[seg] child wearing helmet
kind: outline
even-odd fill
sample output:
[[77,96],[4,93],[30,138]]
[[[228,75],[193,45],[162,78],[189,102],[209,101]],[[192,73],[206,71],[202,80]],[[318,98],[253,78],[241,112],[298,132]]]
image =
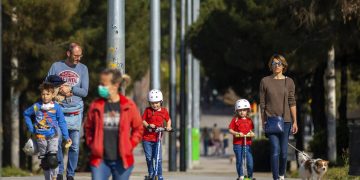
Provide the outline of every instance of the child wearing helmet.
[[[231,121],[229,127],[229,131],[233,136],[233,149],[235,154],[236,160],[236,168],[238,175],[237,180],[245,180],[242,164],[243,164],[243,157],[245,154],[246,160],[247,176],[248,179],[252,179],[253,169],[253,159],[250,146],[252,142],[251,138],[255,134],[251,131],[255,128],[252,121],[249,117],[250,109],[250,103],[245,99],[241,99],[235,102],[235,115]],[[246,143],[245,141],[246,138]]]
[[[167,108],[162,107],[163,95],[161,91],[156,89],[154,89],[148,92],[148,101],[150,106],[146,108],[142,116],[143,120],[144,131],[143,136],[143,142],[142,142],[145,155],[148,169],[148,174],[147,179],[152,179],[153,175],[155,174],[153,166],[153,161],[156,156],[156,147],[158,138],[158,134],[153,130],[158,127],[163,127],[164,121],[166,122],[166,130],[169,131],[171,130],[171,122]],[[163,179],[162,174],[162,155],[161,157],[162,151],[160,146],[159,164],[158,169],[158,173],[159,179]]]
[[[41,100],[35,103],[24,111],[25,122],[29,132],[35,136],[36,141],[30,141],[25,145],[24,150],[28,155],[34,155],[39,151],[39,159],[41,159],[41,166],[44,170],[44,175],[46,180],[51,179],[56,180],[58,172],[58,159],[57,161],[58,142],[57,127],[59,126],[64,138],[67,139],[68,144],[71,143],[63,113],[59,104],[52,101],[55,96],[55,89],[54,84],[44,83],[40,85],[41,96]],[[34,121],[30,118],[34,117]]]

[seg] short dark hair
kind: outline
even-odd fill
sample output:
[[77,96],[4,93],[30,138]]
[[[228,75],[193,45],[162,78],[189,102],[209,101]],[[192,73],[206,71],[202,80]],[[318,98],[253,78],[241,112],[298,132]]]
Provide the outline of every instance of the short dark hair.
[[46,82],[42,83],[39,87],[39,89],[42,93],[43,90],[46,90],[52,93],[56,92],[55,91],[55,86],[53,84]]
[[117,69],[109,68],[104,69],[101,73],[102,74],[108,75],[111,74],[112,76],[112,78],[111,83],[114,84],[118,83],[122,83],[123,79],[122,77],[122,73]]

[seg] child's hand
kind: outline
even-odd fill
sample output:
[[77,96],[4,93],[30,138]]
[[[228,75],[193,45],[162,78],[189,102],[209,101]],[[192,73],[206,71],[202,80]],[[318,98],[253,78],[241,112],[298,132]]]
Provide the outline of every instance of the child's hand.
[[72,142],[72,140],[70,138],[66,141],[65,148],[69,148],[71,146]]
[[170,127],[166,127],[166,131],[171,131],[173,129]]
[[157,127],[153,124],[149,124],[151,128],[155,128]]

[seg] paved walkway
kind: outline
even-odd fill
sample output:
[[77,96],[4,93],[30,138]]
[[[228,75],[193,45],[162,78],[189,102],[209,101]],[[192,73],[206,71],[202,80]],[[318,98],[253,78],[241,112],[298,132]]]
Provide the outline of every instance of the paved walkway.
[[[168,164],[167,158],[163,157],[165,158],[163,164],[164,171],[163,175],[165,179],[172,180],[232,180],[236,180],[236,174],[235,165],[230,163],[229,159],[225,158],[207,157],[202,157],[200,164],[192,169],[185,172],[167,172]],[[140,151],[137,151],[135,156],[136,164],[130,179],[133,180],[143,180],[144,176],[147,172],[145,158],[142,156]],[[33,176],[29,177],[3,177],[4,180],[40,180],[44,178],[41,176]],[[255,171],[254,176],[257,180],[271,180],[271,174],[268,172],[260,173]],[[90,173],[77,173],[76,178],[78,180],[90,180],[91,178]],[[296,180],[294,179],[286,179],[289,180]]]

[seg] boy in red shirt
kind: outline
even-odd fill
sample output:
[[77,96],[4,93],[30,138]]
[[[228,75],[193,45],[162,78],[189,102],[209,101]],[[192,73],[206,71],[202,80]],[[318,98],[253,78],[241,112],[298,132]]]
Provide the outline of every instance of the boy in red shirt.
[[[255,136],[252,131],[254,128],[252,121],[249,117],[250,109],[250,103],[245,99],[241,99],[236,101],[235,108],[235,115],[231,122],[229,126],[229,131],[233,136],[233,148],[236,158],[236,167],[238,175],[237,180],[244,180],[244,175],[242,167],[242,163],[243,157],[245,152],[247,172],[248,178],[252,180],[253,170],[253,158],[251,153],[251,149],[250,147],[252,142],[251,137]],[[246,141],[246,146],[245,144],[244,139],[245,134],[247,136]]]
[[[166,130],[169,131],[171,130],[171,121],[167,109],[162,107],[163,97],[162,92],[156,89],[152,89],[148,95],[148,99],[150,106],[146,108],[142,116],[143,120],[143,124],[145,128],[143,136],[143,147],[146,159],[148,170],[148,177],[145,179],[152,179],[153,175],[155,174],[154,170],[153,163],[156,159],[156,153],[158,137],[158,133],[153,131],[158,127],[163,127],[164,121],[166,121]],[[163,180],[162,173],[162,151],[160,145],[159,159],[158,168],[158,172],[159,180]]]

